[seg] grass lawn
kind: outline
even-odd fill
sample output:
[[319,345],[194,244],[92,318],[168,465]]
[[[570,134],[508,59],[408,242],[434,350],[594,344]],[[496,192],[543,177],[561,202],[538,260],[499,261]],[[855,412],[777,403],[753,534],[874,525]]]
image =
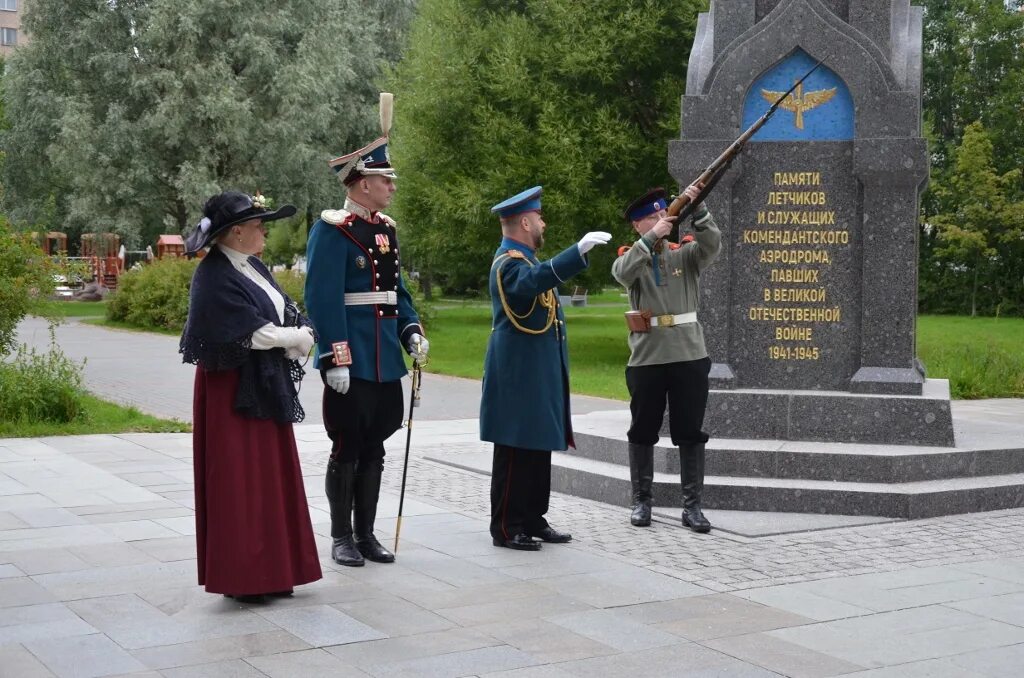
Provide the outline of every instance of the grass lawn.
[[106,313],[107,301],[94,302],[63,300],[51,300],[43,302],[39,310],[40,314],[59,318],[72,317],[105,317]]
[[949,379],[953,398],[961,399],[1003,397],[1024,398],[1024,318],[974,318],[962,316],[919,316],[917,340],[919,358],[924,362],[929,377]]
[[38,422],[26,423],[10,422],[0,419],[0,438],[33,437],[64,435],[96,434],[103,433],[112,434],[130,432],[185,432],[191,430],[191,426],[185,422],[161,419],[144,414],[132,407],[125,407],[105,401],[90,395],[85,395],[85,415],[75,421],[67,423]]
[[[958,399],[1006,397],[1024,397],[1024,318],[974,318],[955,316],[920,316],[918,322],[918,351],[930,378],[950,379],[952,397]],[[629,397],[624,382],[624,368],[629,356],[622,313],[628,306],[617,290],[590,296],[588,308],[568,307],[564,309],[568,325],[572,392],[625,400]],[[483,360],[490,329],[490,303],[478,301],[469,302],[439,301],[427,332],[431,341],[431,357],[427,372],[481,379]]]

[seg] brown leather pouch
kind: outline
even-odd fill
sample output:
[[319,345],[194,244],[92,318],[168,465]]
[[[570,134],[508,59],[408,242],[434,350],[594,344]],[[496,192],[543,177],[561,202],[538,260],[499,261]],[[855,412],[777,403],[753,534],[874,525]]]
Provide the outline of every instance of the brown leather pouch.
[[640,332],[645,333],[650,331],[651,323],[650,325],[651,311],[636,311],[632,310],[625,312],[626,325],[631,332]]

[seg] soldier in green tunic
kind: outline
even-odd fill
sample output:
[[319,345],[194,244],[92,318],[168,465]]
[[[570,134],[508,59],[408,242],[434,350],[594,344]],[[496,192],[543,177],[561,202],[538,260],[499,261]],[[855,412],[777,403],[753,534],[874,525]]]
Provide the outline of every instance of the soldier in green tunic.
[[[676,218],[668,216],[665,190],[656,188],[631,202],[623,214],[641,237],[632,247],[623,247],[612,269],[613,277],[628,290],[631,309],[639,312],[638,329],[630,332],[629,343],[631,354],[626,371],[632,418],[628,433],[633,505],[631,523],[636,526],[650,526],[653,476],[653,446],[657,443],[667,401],[672,442],[679,448],[683,505],[682,524],[698,532],[709,532],[711,525],[700,510],[704,476],[705,444],[709,437],[702,430],[709,385],[710,362],[697,316],[699,275],[719,254],[722,235],[705,205],[699,205],[693,216],[694,239],[681,245],[665,241]],[[693,200],[700,192],[696,184],[684,191]]]

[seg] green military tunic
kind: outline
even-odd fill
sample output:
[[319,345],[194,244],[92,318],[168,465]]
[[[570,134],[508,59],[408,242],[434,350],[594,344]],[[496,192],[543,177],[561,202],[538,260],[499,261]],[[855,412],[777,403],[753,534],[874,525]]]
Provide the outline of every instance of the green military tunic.
[[[628,291],[631,309],[650,312],[654,316],[696,313],[698,306],[698,276],[717,256],[721,247],[721,232],[709,213],[694,222],[695,240],[677,247],[663,242],[656,244],[656,236],[649,231],[613,263],[612,274]],[[701,324],[697,321],[673,325],[659,321],[659,326],[652,326],[649,332],[631,332],[628,340],[631,351],[629,366],[653,365],[702,359],[708,356]]]

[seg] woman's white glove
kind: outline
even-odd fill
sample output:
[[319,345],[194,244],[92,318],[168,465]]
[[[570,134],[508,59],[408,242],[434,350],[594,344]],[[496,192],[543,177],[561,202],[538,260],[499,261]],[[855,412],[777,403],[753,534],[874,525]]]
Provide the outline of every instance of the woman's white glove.
[[335,391],[341,394],[346,394],[350,386],[350,378],[349,369],[346,365],[339,367],[334,367],[326,371],[325,378],[327,385]]
[[588,232],[577,244],[580,255],[583,256],[595,246],[605,244],[609,242],[612,236],[607,232],[596,231],[594,232]]
[[429,341],[419,333],[414,333],[410,335],[408,346],[409,353],[415,360],[422,363],[427,359],[429,348]]
[[308,356],[311,349],[315,342],[312,330],[308,325],[300,328],[289,328],[297,331],[293,333],[290,346],[286,346],[286,358],[293,360],[300,360]]

